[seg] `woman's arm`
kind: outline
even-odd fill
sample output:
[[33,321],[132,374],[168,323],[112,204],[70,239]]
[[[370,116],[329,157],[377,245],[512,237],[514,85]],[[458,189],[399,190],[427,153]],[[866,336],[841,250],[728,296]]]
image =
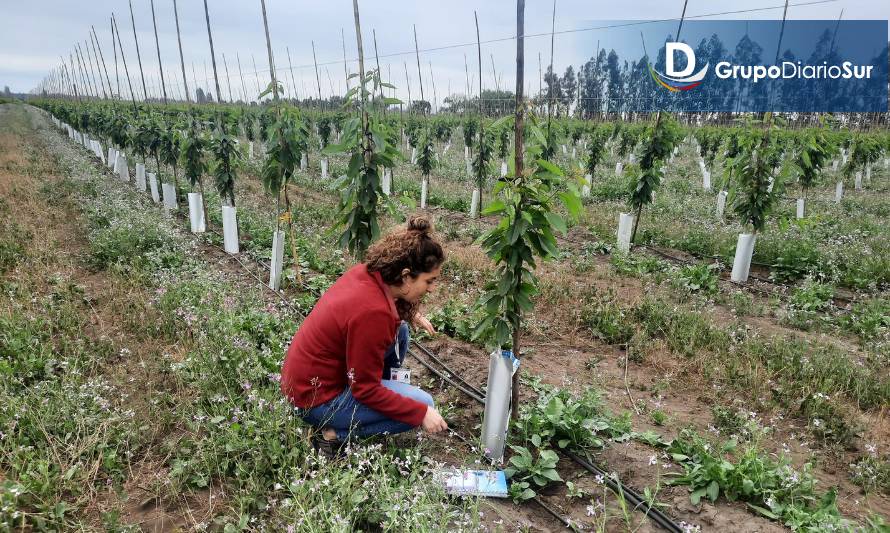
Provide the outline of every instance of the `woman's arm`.
[[381,385],[381,377],[383,370],[383,357],[386,350],[393,342],[393,318],[387,311],[370,311],[353,318],[347,326],[346,362],[348,382],[354,397],[361,403],[390,418],[415,426],[420,425],[426,415],[427,405],[399,394]]

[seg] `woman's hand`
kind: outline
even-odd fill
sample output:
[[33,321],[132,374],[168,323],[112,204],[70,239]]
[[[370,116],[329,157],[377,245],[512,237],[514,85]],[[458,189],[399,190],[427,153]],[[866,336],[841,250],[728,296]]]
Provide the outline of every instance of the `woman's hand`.
[[443,430],[448,429],[447,423],[445,421],[439,413],[434,407],[428,406],[422,422],[423,429],[427,432],[433,434]]
[[436,332],[433,326],[429,320],[425,316],[421,315],[417,315],[414,320],[414,324],[415,328],[422,329],[431,335],[434,335]]

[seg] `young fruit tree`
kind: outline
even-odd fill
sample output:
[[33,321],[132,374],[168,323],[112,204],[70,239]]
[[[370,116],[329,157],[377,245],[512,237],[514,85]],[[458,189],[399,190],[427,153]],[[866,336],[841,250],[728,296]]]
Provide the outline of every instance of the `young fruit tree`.
[[[351,153],[346,174],[336,181],[334,187],[341,191],[339,209],[340,225],[343,229],[339,243],[359,258],[363,257],[368,247],[379,235],[378,215],[381,198],[385,197],[381,186],[382,176],[381,171],[394,168],[395,160],[400,157],[397,147],[389,141],[394,137],[390,133],[386,122],[368,114],[362,105],[362,114],[345,121],[340,143],[330,145],[324,150],[324,154]],[[345,105],[352,106],[359,100],[363,102],[382,87],[393,88],[390,84],[381,82],[379,72],[372,70],[360,77],[359,83],[347,92]],[[402,103],[396,98],[385,98],[385,105]]]
[[801,196],[798,200],[798,218],[804,218],[808,190],[814,186],[830,156],[830,142],[822,128],[806,132],[800,140],[801,144],[793,162],[798,174],[798,179],[801,189]]
[[773,206],[775,197],[771,190],[772,169],[769,164],[770,158],[768,152],[777,148],[770,138],[770,130],[772,123],[772,116],[768,113],[766,119],[768,124],[765,130],[753,129],[738,135],[739,152],[735,159],[734,167],[737,172],[738,182],[736,188],[733,208],[743,228],[749,231],[739,235],[731,279],[740,283],[747,281],[757,233],[763,230]]
[[655,189],[660,185],[663,174],[663,167],[664,163],[682,137],[680,129],[676,122],[666,113],[658,113],[654,124],[648,127],[645,131],[639,164],[631,166],[630,171],[632,178],[630,184],[631,188],[629,204],[635,211],[633,226],[629,244],[634,243],[643,207],[651,203]]
[[419,137],[419,149],[416,161],[418,167],[421,172],[422,178],[421,189],[420,208],[425,209],[427,205],[429,190],[429,177],[433,168],[436,163],[433,150],[433,143],[428,131]]
[[[577,184],[567,180],[561,169],[541,157],[547,141],[544,133],[532,116],[529,125],[530,141],[526,144],[524,158],[531,162],[524,171],[520,163],[519,170],[496,182],[493,192],[495,198],[482,213],[486,215],[499,215],[500,219],[497,225],[481,238],[481,246],[497,265],[496,280],[486,285],[485,292],[477,304],[484,310],[484,317],[474,331],[474,338],[489,337],[499,347],[511,347],[516,358],[520,358],[520,336],[524,314],[530,312],[534,306],[532,299],[537,292],[536,257],[547,260],[558,253],[554,232],[565,233],[567,228],[564,218],[554,211],[558,203],[563,204],[571,217],[577,217],[582,209]],[[514,401],[517,397],[518,384],[514,382]],[[524,154],[518,154],[515,159],[520,162]],[[518,407],[514,404],[514,416]]]

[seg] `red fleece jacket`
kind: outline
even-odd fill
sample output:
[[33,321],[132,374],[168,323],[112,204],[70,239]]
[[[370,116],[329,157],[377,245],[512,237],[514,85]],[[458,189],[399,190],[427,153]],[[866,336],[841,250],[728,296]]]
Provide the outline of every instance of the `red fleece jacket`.
[[296,407],[311,408],[331,400],[349,386],[355,399],[361,403],[390,418],[415,426],[421,425],[427,409],[426,405],[392,391],[381,384],[385,352],[393,344],[400,321],[393,301],[379,273],[369,273],[365,264],[358,264],[342,275],[322,296],[296,333],[288,350],[281,373],[281,390]]

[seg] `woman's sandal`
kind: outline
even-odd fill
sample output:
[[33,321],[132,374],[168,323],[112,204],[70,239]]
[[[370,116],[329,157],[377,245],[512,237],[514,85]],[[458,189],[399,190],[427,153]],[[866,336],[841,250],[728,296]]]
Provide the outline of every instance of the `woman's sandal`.
[[338,458],[345,457],[345,442],[336,439],[332,440],[327,440],[321,435],[316,434],[311,436],[311,441],[314,449],[320,454],[325,456],[328,460],[333,460]]

